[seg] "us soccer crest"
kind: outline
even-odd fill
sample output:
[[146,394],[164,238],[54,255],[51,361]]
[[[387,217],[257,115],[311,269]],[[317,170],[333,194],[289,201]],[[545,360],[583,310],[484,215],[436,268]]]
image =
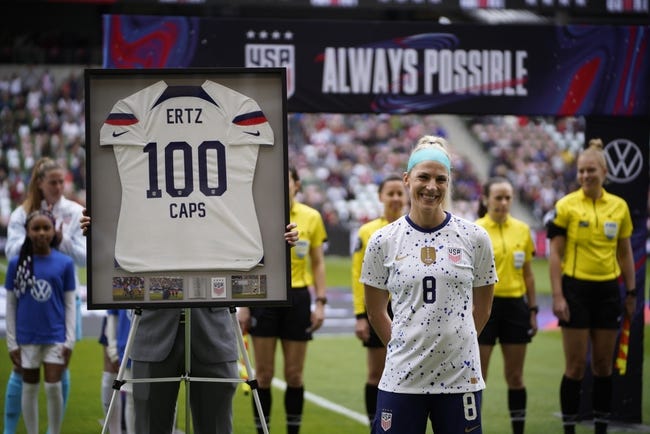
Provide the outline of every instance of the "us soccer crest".
[[421,248],[421,253],[420,258],[422,262],[426,265],[430,265],[434,263],[436,258],[436,252],[435,247],[432,247],[426,246]]
[[448,247],[448,258],[451,262],[455,263],[459,263],[461,261],[462,257],[462,249],[459,247]]
[[392,423],[392,412],[388,411],[382,411],[380,420],[381,426],[384,431],[388,431],[391,427]]
[[246,33],[247,40],[257,40],[257,42],[245,44],[245,67],[264,67],[268,68],[277,67],[282,67],[286,68],[287,89],[287,98],[289,98],[294,94],[295,88],[295,48],[293,44],[279,43],[293,40],[293,34],[290,30],[281,32],[276,30],[270,31],[262,30],[258,32],[251,30]]

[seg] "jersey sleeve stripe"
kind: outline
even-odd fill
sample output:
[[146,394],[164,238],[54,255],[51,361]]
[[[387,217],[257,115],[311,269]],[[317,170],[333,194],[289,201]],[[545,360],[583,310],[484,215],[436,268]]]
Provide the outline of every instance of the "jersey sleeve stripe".
[[138,123],[138,119],[132,114],[118,113],[110,113],[107,118],[105,122],[107,124],[115,126],[125,126],[132,125]]
[[262,124],[268,122],[265,116],[262,111],[256,111],[240,115],[234,118],[232,122],[237,125],[242,126],[246,126],[257,125]]

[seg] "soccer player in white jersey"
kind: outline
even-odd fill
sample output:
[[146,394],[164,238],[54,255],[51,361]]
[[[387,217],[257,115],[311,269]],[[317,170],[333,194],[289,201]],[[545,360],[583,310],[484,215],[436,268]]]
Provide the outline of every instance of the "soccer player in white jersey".
[[[428,418],[436,434],[482,433],[481,410],[481,391],[486,387],[481,372],[477,337],[489,318],[496,275],[492,244],[486,230],[445,210],[450,199],[451,163],[445,139],[433,136],[423,136],[411,154],[403,178],[411,199],[411,208],[407,215],[378,230],[371,236],[366,249],[360,279],[364,284],[368,318],[380,338],[387,346],[386,363],[379,386],[376,413],[372,428],[373,433],[389,433],[412,434],[425,433]],[[394,315],[392,322],[387,312],[389,297]]]

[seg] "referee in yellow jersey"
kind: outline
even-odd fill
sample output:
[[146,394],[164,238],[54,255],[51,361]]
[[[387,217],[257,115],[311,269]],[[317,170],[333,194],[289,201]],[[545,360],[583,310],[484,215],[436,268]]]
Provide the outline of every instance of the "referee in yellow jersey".
[[[636,306],[635,270],[630,238],[633,231],[632,221],[627,204],[623,199],[607,192],[603,187],[608,172],[601,139],[593,139],[577,158],[577,180],[581,187],[558,201],[547,225],[547,236],[550,240],[549,266],[553,300],[553,310],[562,328],[565,368],[560,388],[560,399],[565,434],[574,434],[578,415],[582,381],[586,368],[588,347],[591,340],[593,384],[593,413],[595,434],[606,434],[611,409],[613,361],[617,334],[623,314],[632,317]],[[621,275],[626,289],[623,311],[618,279]]]
[[504,375],[508,386],[507,400],[513,434],[523,434],[526,412],[527,394],[523,376],[526,347],[537,330],[537,319],[538,307],[536,303],[535,283],[531,262],[535,250],[529,226],[523,221],[514,218],[509,214],[513,198],[513,186],[508,179],[501,177],[493,177],[485,183],[479,205],[477,224],[486,229],[493,244],[498,281],[495,285],[493,303],[490,318],[478,338],[483,379],[487,381],[488,366],[493,349],[498,339],[504,359]]

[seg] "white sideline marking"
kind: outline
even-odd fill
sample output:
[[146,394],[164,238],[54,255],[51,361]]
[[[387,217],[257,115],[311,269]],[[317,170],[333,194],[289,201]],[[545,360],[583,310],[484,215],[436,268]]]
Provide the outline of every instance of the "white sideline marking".
[[[360,423],[367,426],[369,423],[367,416],[335,403],[313,393],[305,391],[305,399],[319,406],[344,416]],[[286,382],[277,378],[273,378],[272,385],[284,391],[287,387]]]

